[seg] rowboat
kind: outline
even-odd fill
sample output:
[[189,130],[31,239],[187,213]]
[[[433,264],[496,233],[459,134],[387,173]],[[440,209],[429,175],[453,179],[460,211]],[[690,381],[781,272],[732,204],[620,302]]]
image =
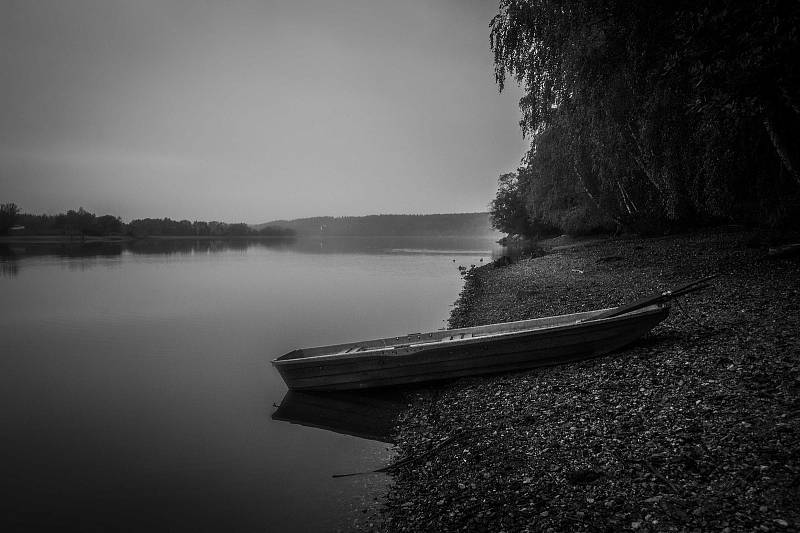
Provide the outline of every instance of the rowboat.
[[449,330],[294,350],[272,361],[287,385],[291,390],[324,391],[358,389],[406,384],[434,380],[539,367],[603,355],[627,345],[642,336],[667,317],[670,308],[662,303],[613,317],[591,320],[595,316],[610,310],[607,309],[536,319]]
[[668,316],[670,299],[708,287],[701,284],[717,276],[711,275],[676,289],[645,298],[624,306],[550,317],[378,339],[294,350],[272,361],[290,390],[307,391],[335,391],[401,385],[475,375],[529,369],[586,359],[610,353],[632,343],[649,331]]

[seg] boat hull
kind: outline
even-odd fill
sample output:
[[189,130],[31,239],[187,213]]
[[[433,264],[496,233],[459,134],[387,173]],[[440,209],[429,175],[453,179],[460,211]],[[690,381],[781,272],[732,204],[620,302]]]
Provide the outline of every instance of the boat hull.
[[[294,390],[325,391],[363,389],[408,384],[467,376],[528,369],[587,359],[609,353],[627,345],[639,338],[667,317],[670,308],[664,306],[653,307],[613,318],[592,321],[584,319],[589,314],[571,315],[584,317],[580,322],[565,320],[555,326],[519,330],[506,334],[494,334],[490,338],[480,337],[456,343],[433,342],[395,350],[387,349],[358,354],[333,354],[320,356],[291,358],[291,353],[273,362],[289,388]],[[494,329],[502,329],[503,324],[498,324]]]

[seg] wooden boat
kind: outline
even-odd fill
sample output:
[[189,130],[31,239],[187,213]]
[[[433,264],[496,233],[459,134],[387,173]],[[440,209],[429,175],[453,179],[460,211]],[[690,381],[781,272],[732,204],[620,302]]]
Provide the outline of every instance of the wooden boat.
[[272,361],[287,385],[292,390],[329,391],[391,386],[474,375],[526,369],[564,363],[603,355],[628,345],[649,331],[668,316],[670,299],[707,287],[703,283],[717,276],[712,275],[665,292],[619,307],[551,317],[379,339],[294,350]]
[[344,390],[397,385],[480,374],[540,367],[602,355],[622,347],[639,338],[668,316],[669,307],[657,304],[614,317],[591,320],[595,316],[610,310],[602,310],[544,318],[441,331],[295,350],[272,361],[291,390]]

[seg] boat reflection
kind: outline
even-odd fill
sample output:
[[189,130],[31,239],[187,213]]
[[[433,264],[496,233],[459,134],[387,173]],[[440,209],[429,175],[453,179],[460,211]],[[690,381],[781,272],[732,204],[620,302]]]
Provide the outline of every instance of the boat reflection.
[[357,437],[389,443],[393,443],[393,431],[396,419],[405,404],[403,395],[399,391],[389,390],[362,392],[300,392],[291,390],[286,393],[277,410],[272,415],[272,419],[326,430]]

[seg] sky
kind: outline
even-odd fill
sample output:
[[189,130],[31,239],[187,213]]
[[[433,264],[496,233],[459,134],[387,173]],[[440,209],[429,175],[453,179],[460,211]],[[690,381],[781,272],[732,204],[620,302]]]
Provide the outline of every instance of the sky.
[[126,220],[149,217],[257,223],[275,219],[391,213],[417,214],[485,211],[493,198],[499,174],[516,169],[527,146],[519,128],[519,89],[511,83],[498,94],[489,44],[489,21],[498,8],[495,1],[459,0],[221,1],[199,0],[0,0],[0,203],[14,202],[26,213],[58,213],[81,206],[98,214],[116,214]]

